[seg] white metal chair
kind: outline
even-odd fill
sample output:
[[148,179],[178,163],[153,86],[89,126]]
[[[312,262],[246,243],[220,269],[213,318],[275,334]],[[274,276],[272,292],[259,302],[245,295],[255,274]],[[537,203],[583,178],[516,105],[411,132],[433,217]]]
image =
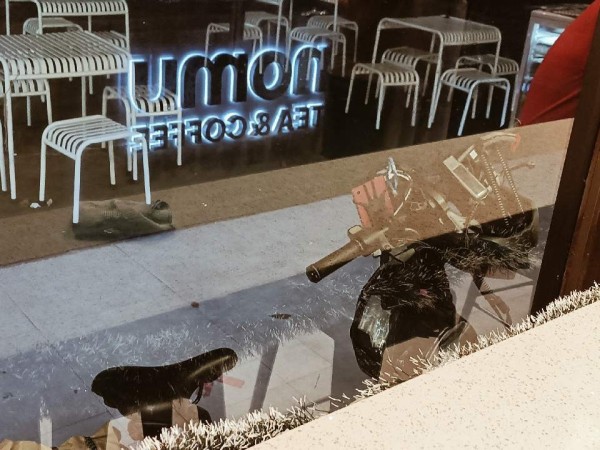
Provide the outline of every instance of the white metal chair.
[[[52,123],[52,107],[51,102],[50,89],[48,81],[44,79],[35,79],[33,80],[24,80],[12,81],[10,87],[12,97],[26,97],[27,103],[27,125],[31,127],[31,97],[40,96],[42,103],[46,103],[47,116],[48,124]],[[6,86],[3,73],[0,70],[0,98],[4,98]]]
[[[498,57],[496,62],[496,56],[492,54],[484,54],[482,55],[468,55],[460,57],[456,63],[455,68],[468,67],[476,67],[480,70],[484,70],[496,76],[508,78],[506,77],[516,76],[519,72],[519,64],[514,60],[504,57]],[[493,94],[493,85],[489,90],[486,117],[489,118],[490,111]],[[511,111],[514,111],[514,101],[511,105]]]
[[416,69],[419,63],[423,62],[427,64],[427,68],[425,78],[422,84],[422,94],[424,95],[426,87],[428,82],[431,65],[436,65],[438,61],[438,54],[416,48],[405,46],[397,47],[386,49],[382,55],[381,62],[410,66]]
[[[263,34],[261,28],[255,25],[244,23],[243,40],[252,41],[252,54],[256,53],[257,42],[258,44],[258,50],[262,49],[263,45]],[[230,24],[226,23],[209,23],[206,33],[205,46],[205,55],[209,56],[210,39],[212,34],[221,33],[226,33],[230,31]]]
[[[266,29],[267,33],[266,38],[267,42],[270,38],[271,32],[271,25],[276,24],[276,33],[279,35],[282,26],[285,30],[285,37],[286,43],[290,28],[288,17],[279,17],[278,15],[262,11],[249,11],[245,13],[245,24],[256,26],[262,29],[263,24],[266,23]],[[278,35],[276,38],[277,43],[276,46],[278,46]]]
[[142,147],[144,175],[145,202],[150,205],[151,201],[147,142],[141,133],[133,131],[129,128],[100,115],[91,116],[54,122],[44,130],[41,142],[40,179],[39,201],[45,201],[46,163],[47,146],[75,161],[74,190],[73,223],[79,223],[79,208],[81,173],[81,162],[83,153],[90,145],[108,142],[110,181],[112,185],[116,185],[114,163],[114,141],[122,139],[139,142]]
[[[333,20],[331,29],[324,28],[313,26],[306,26],[294,28],[290,32],[288,37],[286,53],[288,61],[290,60],[292,41],[296,41],[300,43],[309,44],[313,45],[320,41],[329,41],[331,44],[331,70],[333,70],[337,45],[342,44],[342,77],[345,73],[346,57],[346,42],[345,35],[338,30],[338,0],[321,0],[322,2],[333,4],[334,8]],[[312,56],[312,48],[310,51]]]
[[475,105],[477,101],[477,96],[478,88],[482,85],[499,88],[505,90],[505,96],[501,118],[500,126],[504,126],[506,115],[510,90],[510,84],[507,79],[484,72],[474,68],[460,68],[458,69],[450,69],[444,72],[440,79],[440,84],[436,90],[436,95],[434,99],[433,118],[436,114],[440,95],[443,85],[448,86],[451,90],[456,89],[467,93],[467,99],[464,108],[458,132],[459,137],[462,135],[463,130],[469,108],[473,101],[472,119],[475,115]]
[[[337,29],[334,31],[340,31],[340,29],[348,29],[354,33],[354,41],[353,62],[356,62],[357,58],[357,52],[359,28],[358,23],[342,17],[337,16]],[[334,15],[323,15],[321,16],[314,16],[309,19],[307,23],[307,27],[313,27],[333,30],[335,17]]]
[[[175,94],[167,89],[162,89],[160,96],[156,96],[154,90],[145,86],[135,86],[134,91],[135,99],[135,103],[132,105],[126,87],[114,87],[108,86],[104,89],[102,101],[102,115],[107,116],[108,100],[117,100],[123,103],[126,115],[126,125],[133,129],[136,125],[139,118],[149,118],[150,124],[155,117],[175,116],[177,120],[177,165],[182,165],[182,109],[178,104],[177,98]],[[129,171],[133,171],[133,179],[137,181],[137,157],[132,153],[136,150],[130,149],[128,152],[128,162],[127,166]]]
[[[272,6],[277,8],[276,22],[275,20],[276,26],[275,49],[279,50],[281,28],[287,21],[286,44],[289,37],[290,28],[293,26],[293,0],[257,0],[257,2],[266,5]],[[283,12],[284,2],[289,1],[289,7],[288,14],[287,18],[284,17]]]
[[[406,87],[410,88],[409,92],[407,96],[406,106],[409,105],[411,94],[413,99],[413,104],[411,120],[411,126],[415,125],[420,78],[417,71],[412,66],[402,66],[398,64],[382,63],[359,63],[354,66],[351,75],[349,89],[347,97],[345,112],[348,114],[353,86],[355,77],[359,75],[378,76],[378,85],[376,94],[379,98],[376,121],[376,129],[380,128],[380,121],[386,89],[388,87]],[[368,90],[365,99],[365,104],[368,104],[369,94]]]

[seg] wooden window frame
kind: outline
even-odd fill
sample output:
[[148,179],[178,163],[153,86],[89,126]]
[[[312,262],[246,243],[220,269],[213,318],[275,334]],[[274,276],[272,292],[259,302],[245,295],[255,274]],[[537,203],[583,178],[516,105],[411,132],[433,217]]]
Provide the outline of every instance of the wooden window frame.
[[574,290],[582,290],[592,286],[595,280],[600,281],[600,206],[600,19],[594,33],[592,45],[585,72],[583,85],[567,151],[539,276],[532,304],[531,313],[539,312],[560,295],[564,295]]

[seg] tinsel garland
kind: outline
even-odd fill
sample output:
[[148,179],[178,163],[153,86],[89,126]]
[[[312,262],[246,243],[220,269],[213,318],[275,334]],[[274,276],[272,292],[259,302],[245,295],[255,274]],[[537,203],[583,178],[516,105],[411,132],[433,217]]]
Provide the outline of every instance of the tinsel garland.
[[[283,413],[273,408],[265,412],[256,411],[248,414],[244,417],[237,420],[221,420],[213,424],[189,423],[182,427],[175,426],[164,430],[158,438],[146,438],[137,448],[141,450],[190,450],[202,449],[239,450],[246,449],[306,423],[320,415],[314,406],[307,405],[302,398],[296,406]],[[477,341],[462,347],[455,346],[441,351],[431,359],[418,358],[413,360],[417,363],[417,375],[428,372],[463,357],[534,328],[582,307],[592,304],[600,299],[600,285],[596,284],[587,291],[571,293],[552,302],[545,310],[534,316],[528,316],[519,323],[501,331],[478,337]],[[394,381],[369,379],[364,382],[365,388],[360,390],[351,398],[347,396],[340,400],[336,399],[331,400],[343,403],[359,400],[373,396],[395,385]]]

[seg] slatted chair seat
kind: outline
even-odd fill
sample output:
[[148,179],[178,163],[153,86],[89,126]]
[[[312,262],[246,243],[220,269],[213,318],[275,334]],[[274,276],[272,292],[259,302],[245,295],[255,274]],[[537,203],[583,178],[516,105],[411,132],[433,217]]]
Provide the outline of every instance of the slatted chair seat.
[[288,56],[288,61],[291,53],[291,42],[296,41],[307,44],[313,44],[321,40],[327,40],[331,42],[332,49],[331,54],[331,68],[333,71],[334,65],[335,50],[338,44],[342,44],[342,77],[345,73],[346,57],[346,41],[345,36],[342,32],[322,28],[305,26],[306,27],[298,27],[291,30],[288,40],[288,47],[286,53]]
[[495,84],[497,83],[504,84],[504,79],[476,69],[468,68],[464,69],[451,69],[444,72],[441,77],[442,83],[465,92],[471,90],[474,85],[478,85],[482,83],[490,84]]
[[277,14],[274,14],[262,11],[249,11],[245,13],[245,24],[253,25],[259,27],[260,27],[266,22],[272,24],[276,24],[279,22],[281,26],[282,26],[289,30],[289,20],[283,16],[279,18]]
[[73,223],[79,223],[79,207],[81,172],[81,162],[84,151],[92,145],[108,142],[110,180],[112,185],[116,185],[114,165],[114,141],[124,139],[128,142],[135,142],[141,144],[143,155],[145,202],[149,205],[151,201],[147,142],[142,134],[103,116],[96,115],[86,117],[57,121],[47,127],[43,132],[41,145],[40,184],[39,199],[43,202],[45,198],[46,164],[47,147],[49,147],[75,161],[74,192]]
[[[243,31],[243,40],[252,41],[252,53],[256,53],[257,44],[260,51],[263,45],[263,34],[261,28],[253,24],[245,23]],[[205,55],[209,55],[210,41],[212,34],[221,33],[226,33],[230,32],[230,24],[226,23],[209,23],[206,33],[205,44]]]
[[89,16],[100,15],[120,15],[128,13],[128,6],[126,0],[37,0],[33,0],[38,7],[43,16],[80,16],[85,15]]
[[[356,76],[365,75],[378,77],[378,87],[376,91],[376,95],[379,99],[376,122],[376,129],[380,128],[380,121],[386,89],[388,87],[405,87],[409,88],[409,92],[407,96],[407,107],[412,94],[413,100],[413,106],[411,120],[411,125],[414,126],[416,121],[416,115],[420,78],[418,72],[412,67],[408,65],[402,66],[398,64],[384,63],[359,63],[354,66],[352,71],[347,99],[345,112],[348,113],[349,109],[354,80]],[[369,95],[368,90],[365,100],[365,104],[368,103]]]
[[[179,109],[176,94],[164,88],[158,97],[154,91],[146,86],[135,86],[134,91],[134,106],[138,112],[146,114],[174,113]],[[121,100],[129,100],[128,89],[125,87],[117,87],[107,86],[104,90],[103,96],[108,100],[116,99]]]
[[484,67],[488,69],[489,73],[492,73],[497,76],[509,76],[518,74],[519,70],[519,64],[514,60],[504,57],[498,57],[496,68],[494,68],[496,56],[492,54],[485,54],[481,55],[469,55],[460,57],[457,61],[456,67],[459,68],[468,65],[474,65],[480,67],[480,69]]
[[[129,48],[129,14],[128,5],[126,0],[30,0],[37,8],[37,19],[38,30],[43,33],[39,26],[42,20],[42,27],[46,28],[48,19],[58,19],[66,17],[88,17],[88,31],[92,31],[92,18],[100,16],[123,16],[125,24],[125,37],[127,44],[124,48]],[[6,28],[7,34],[10,34],[10,12],[7,8],[6,15]],[[7,0],[7,5],[12,1],[24,1],[22,0]],[[31,34],[38,34],[32,30]]]
[[[11,95],[14,97],[27,97],[27,125],[31,126],[32,122],[31,105],[30,97],[40,96],[41,100],[46,103],[46,110],[48,123],[52,123],[52,111],[49,82],[44,79],[34,79],[32,80],[14,80],[10,82]],[[6,86],[3,73],[0,70],[0,98],[4,98]]]
[[[41,95],[45,95],[49,90],[47,80],[39,79],[34,80],[17,80],[11,81],[11,92],[13,96]],[[5,96],[5,85],[2,73],[0,71],[0,97]]]
[[83,29],[81,26],[62,17],[49,17],[42,20],[42,26],[40,31],[40,20],[37,18],[28,18],[23,25],[23,34],[42,34],[45,29],[61,29],[65,31],[82,31]]
[[[455,88],[468,94],[459,128],[458,135],[461,136],[463,131],[466,118],[469,108],[473,103],[472,117],[474,118],[476,108],[478,89],[481,85],[486,85],[491,88],[499,88],[505,91],[505,95],[503,107],[503,111],[501,116],[500,127],[504,126],[506,115],[510,90],[510,82],[505,78],[498,76],[472,68],[460,68],[445,70],[440,79],[440,85],[436,92],[436,96],[434,103],[433,115],[435,116],[439,102],[440,93],[444,84],[450,88],[449,100],[451,97],[452,92]],[[489,105],[486,117],[489,117]]]
[[[262,30],[257,26],[249,23],[245,23],[243,33],[243,40],[257,40],[262,39]],[[210,34],[217,33],[226,33],[230,31],[230,24],[226,23],[210,23],[207,30]]]
[[415,48],[406,46],[396,47],[385,50],[380,61],[385,62],[394,63],[404,65],[408,65],[416,68],[417,64],[422,61],[428,64],[437,64],[438,54]]
[[333,15],[323,15],[319,16],[314,16],[309,19],[306,26],[334,30],[334,22],[337,28],[336,32],[340,29],[346,29],[351,30],[354,34],[354,50],[353,61],[356,62],[357,56],[357,51],[359,28],[358,23],[354,21],[338,16],[337,18]]
[[[147,117],[151,118],[161,116],[176,116],[176,120],[178,129],[177,148],[177,165],[182,165],[182,108],[179,106],[176,94],[165,88],[157,96],[154,90],[142,85],[134,86],[134,98],[130,99],[127,87],[114,87],[108,86],[104,88],[102,103],[102,113],[105,117],[107,114],[109,100],[116,100],[122,102],[125,109],[126,117],[126,124],[133,128],[137,123],[138,118]],[[133,179],[137,180],[138,176],[137,163],[137,159],[132,153],[128,153],[128,170],[133,172]]]
[[282,27],[284,28],[285,37],[286,41],[290,28],[289,21],[287,17],[262,11],[249,11],[245,13],[245,24],[252,25],[261,28],[265,22],[266,23],[267,41],[271,34],[271,25],[275,24],[276,41],[278,44],[279,38],[279,34]]
[[93,31],[92,33],[97,36],[114,45],[120,48],[124,49],[128,49],[128,42],[126,36],[122,34],[115,31]]

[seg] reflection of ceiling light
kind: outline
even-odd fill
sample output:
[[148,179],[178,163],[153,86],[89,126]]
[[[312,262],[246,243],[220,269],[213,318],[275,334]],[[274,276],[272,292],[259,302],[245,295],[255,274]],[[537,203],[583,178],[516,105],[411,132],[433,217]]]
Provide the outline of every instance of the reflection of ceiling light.
[[390,318],[391,314],[389,310],[384,310],[381,306],[381,299],[377,296],[369,296],[362,315],[358,328],[362,331],[369,335],[370,341],[372,346],[381,350],[386,341],[389,331]]

